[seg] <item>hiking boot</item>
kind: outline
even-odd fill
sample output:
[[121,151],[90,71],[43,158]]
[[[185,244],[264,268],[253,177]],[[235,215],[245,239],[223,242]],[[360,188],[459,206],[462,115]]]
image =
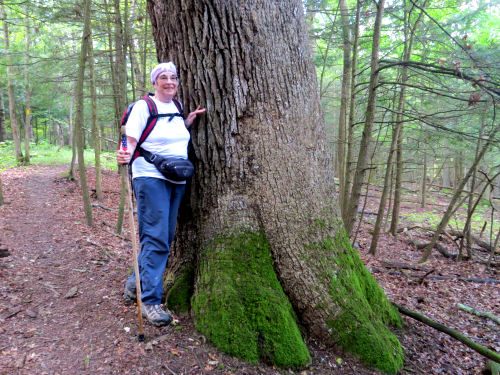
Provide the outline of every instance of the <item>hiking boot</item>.
[[135,291],[131,290],[126,286],[125,287],[123,297],[125,304],[130,305],[137,301],[137,296]]
[[141,305],[142,315],[148,319],[154,326],[158,327],[165,326],[171,323],[172,319],[171,314],[166,312],[162,309],[160,304],[156,305],[147,305],[143,303]]

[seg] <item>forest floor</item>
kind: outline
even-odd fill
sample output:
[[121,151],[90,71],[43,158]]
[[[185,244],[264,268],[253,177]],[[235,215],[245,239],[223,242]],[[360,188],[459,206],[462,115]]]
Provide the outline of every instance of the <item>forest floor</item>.
[[[273,374],[378,374],[362,366],[351,356],[336,348],[328,348],[308,339],[312,360],[309,367],[296,371],[277,369],[264,364],[251,365],[220,352],[195,330],[190,315],[176,316],[177,324],[157,329],[145,321],[146,342],[137,341],[137,318],[135,306],[127,307],[122,302],[123,285],[131,266],[131,249],[129,240],[113,234],[120,194],[118,173],[111,171],[103,171],[104,199],[93,207],[94,228],[86,226],[78,182],[63,178],[68,168],[64,166],[32,166],[25,168],[11,168],[2,172],[4,198],[9,203],[0,207],[0,269],[0,374]],[[368,232],[372,224],[366,223],[357,236],[358,249],[363,260],[385,291],[390,300],[427,316],[462,333],[491,350],[500,351],[500,326],[490,320],[459,310],[457,302],[499,315],[500,311],[498,252],[496,256],[497,267],[486,268],[487,253],[475,249],[473,260],[459,262],[445,258],[435,250],[427,263],[418,265],[421,254],[409,241],[410,231],[395,238],[387,234],[382,234],[376,256],[367,255],[371,237]],[[399,374],[479,374],[487,360],[458,341],[410,318],[404,317],[406,327],[396,332],[405,353],[405,366]],[[435,197],[435,206],[429,205],[425,210],[445,211],[445,198]],[[423,211],[416,202],[408,201],[402,205],[402,212]],[[424,242],[429,234],[424,231],[411,232],[412,240]],[[370,197],[365,211],[377,212],[377,196]],[[88,170],[89,186],[94,186],[94,170]],[[416,269],[394,268],[396,263],[410,265]],[[450,252],[457,251],[452,243],[445,244]],[[418,279],[432,269],[430,274],[423,280]],[[485,282],[472,281],[473,278],[490,280]],[[431,278],[434,274],[451,278]],[[125,224],[125,237],[129,231]]]

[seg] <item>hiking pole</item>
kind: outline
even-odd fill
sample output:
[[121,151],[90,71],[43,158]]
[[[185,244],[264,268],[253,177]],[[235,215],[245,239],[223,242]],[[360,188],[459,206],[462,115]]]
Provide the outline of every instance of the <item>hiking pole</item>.
[[[136,282],[137,308],[138,314],[139,328],[138,341],[142,342],[145,341],[145,337],[143,329],[143,324],[141,306],[141,287],[139,269],[137,257],[138,256],[137,245],[137,237],[134,216],[133,208],[132,193],[129,175],[129,164],[123,165],[126,181],[126,191],[129,213],[129,221],[132,239],[133,257],[133,265],[135,274]],[[127,140],[125,126],[121,126],[121,141],[123,150],[127,152]]]

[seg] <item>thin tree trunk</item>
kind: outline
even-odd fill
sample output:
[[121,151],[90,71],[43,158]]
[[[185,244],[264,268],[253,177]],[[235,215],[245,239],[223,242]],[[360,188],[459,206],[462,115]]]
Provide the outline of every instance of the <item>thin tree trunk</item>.
[[30,19],[28,16],[26,19],[27,24],[26,27],[24,59],[25,63],[24,70],[26,109],[24,129],[24,152],[25,150],[24,159],[24,164],[27,165],[30,163],[30,151],[31,129],[31,95],[29,70],[30,66],[29,58],[29,54],[31,42],[30,33]]
[[369,252],[370,254],[375,255],[377,246],[385,211],[388,193],[390,189],[391,174],[393,167],[393,156],[397,146],[398,132],[398,128],[393,129],[391,146],[389,152],[386,167],[384,180],[384,184],[381,196],[377,215],[371,242]]
[[[114,32],[115,40],[116,84],[118,90],[117,93],[118,95],[116,99],[117,107],[122,109],[117,114],[117,132],[119,135],[120,120],[120,112],[125,110],[127,103],[127,93],[126,86],[127,80],[125,51],[124,46],[125,40],[123,30],[123,24],[121,19],[120,6],[120,0],[114,0],[114,7],[115,17],[114,22],[115,28]],[[121,190],[120,202],[118,219],[116,224],[115,233],[120,234],[122,230],[124,206],[126,200],[125,195],[127,190],[124,185]],[[125,184],[129,176],[124,174],[126,173],[125,168],[120,168],[122,185]]]
[[[396,166],[394,196],[390,231],[393,236],[397,236],[397,230],[399,222],[402,189],[403,167],[403,123],[406,101],[406,83],[408,80],[408,67],[403,66],[401,76],[401,88],[398,106],[396,122],[396,126],[398,134],[396,157]],[[410,36],[405,36],[405,50],[403,56],[404,61],[408,61],[411,56],[414,38],[417,26],[424,12],[422,9],[413,27],[410,32]],[[405,12],[405,17],[414,10],[414,4],[409,12]],[[405,27],[405,33],[407,33],[409,27]],[[405,22],[410,22],[408,18]],[[425,8],[426,0],[423,5]],[[405,1],[405,7],[407,5]]]
[[[401,77],[401,91],[399,99],[397,118],[395,128],[393,131],[391,146],[388,157],[384,181],[384,186],[380,200],[379,207],[371,243],[369,253],[374,255],[376,251],[386,205],[387,196],[389,189],[390,178],[392,169],[393,157],[395,150],[399,148],[402,135],[402,113],[404,110],[406,83],[408,79],[408,70],[403,67]],[[414,38],[418,23],[422,15],[421,12],[413,26],[410,25],[409,12],[408,13],[405,8],[405,47],[403,53],[403,61],[408,61],[411,57]],[[393,216],[391,221],[395,221]],[[410,30],[409,35],[408,30]]]
[[86,175],[86,171],[84,159],[84,145],[83,122],[83,96],[85,68],[87,58],[90,34],[90,22],[91,0],[84,0],[84,27],[82,37],[81,48],[79,60],[78,73],[76,84],[76,105],[75,126],[74,130],[77,148],[80,183],[81,187],[86,221],[88,226],[93,226],[92,210],[88,188]]
[[127,37],[127,41],[129,52],[130,58],[131,70],[134,74],[137,80],[137,86],[133,92],[133,100],[135,101],[137,97],[140,97],[147,93],[146,91],[143,72],[142,74],[141,69],[138,61],[137,56],[135,49],[135,41],[131,32],[130,31],[130,25],[134,24],[136,20],[137,6],[137,0],[132,0],[130,16],[128,22],[125,22],[125,34]]
[[345,223],[347,218],[346,218],[348,207],[349,197],[349,193],[351,189],[352,177],[353,173],[352,168],[355,163],[353,160],[354,138],[355,105],[356,91],[355,89],[356,85],[356,78],[358,54],[359,34],[359,27],[361,2],[358,0],[356,7],[356,14],[354,30],[354,37],[352,51],[351,78],[350,80],[351,84],[350,92],[349,113],[348,127],[346,161],[344,178],[343,176],[344,182],[343,191],[340,196],[344,198],[340,201],[342,216]]
[[68,180],[74,180],[75,170],[75,165],[77,158],[76,144],[75,129],[73,119],[73,105],[75,100],[76,92],[76,81],[74,87],[70,95],[69,122],[68,130],[69,134],[68,136],[69,140],[72,150],[72,157],[70,165],[70,168],[68,172]]
[[338,128],[337,153],[337,176],[339,176],[339,185],[340,197],[341,203],[344,199],[343,195],[345,191],[346,155],[346,125],[349,94],[350,82],[350,75],[352,71],[351,62],[351,37],[347,5],[345,0],[339,0],[339,4],[341,15],[343,42],[343,69],[341,89],[341,98],[339,119]]
[[8,25],[6,21],[6,15],[3,2],[0,2],[0,19],[2,19],[4,39],[4,48],[6,55],[6,63],[7,61],[6,73],[9,102],[9,111],[10,123],[14,145],[16,161],[18,165],[22,165],[24,163],[24,159],[21,147],[20,131],[17,122],[15,107],[16,107],[15,100],[13,77],[13,72],[12,59],[9,50],[10,46],[9,41],[9,36]]
[[5,203],[3,195],[2,182],[1,177],[0,176],[0,205],[6,204]]
[[424,152],[423,159],[422,177],[421,186],[421,205],[420,203],[421,208],[425,208],[426,204],[426,193],[427,195],[426,189],[427,183],[426,185],[427,176],[428,172],[427,171],[428,168],[427,163],[428,163],[427,158],[427,154],[428,153]]
[[376,91],[379,74],[378,69],[379,65],[379,61],[378,57],[380,44],[382,19],[384,8],[384,4],[385,0],[379,0],[377,4],[377,10],[373,34],[371,62],[371,68],[368,99],[365,124],[359,150],[358,159],[351,190],[345,224],[346,230],[349,235],[352,232],[353,226],[356,219],[362,187],[366,171],[368,146],[370,142],[372,129],[375,116],[375,107]]
[[5,109],[3,97],[3,88],[1,84],[0,85],[0,142],[4,142],[6,140],[5,127]]
[[99,201],[103,199],[100,155],[101,151],[101,142],[99,133],[99,129],[97,125],[97,101],[94,66],[94,56],[93,45],[92,30],[90,33],[88,43],[89,78],[90,84],[91,107],[92,119],[91,123],[92,139],[95,161],[96,183],[95,187],[96,189],[96,196]]

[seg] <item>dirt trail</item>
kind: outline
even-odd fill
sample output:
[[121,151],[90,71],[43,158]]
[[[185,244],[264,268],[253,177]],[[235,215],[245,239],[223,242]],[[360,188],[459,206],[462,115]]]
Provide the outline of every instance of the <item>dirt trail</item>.
[[[72,226],[62,214],[55,190],[56,180],[62,171],[41,169],[40,173],[25,177],[22,189],[10,203],[9,209],[1,218],[2,235],[1,244],[8,248],[11,254],[2,271],[3,281],[0,289],[2,308],[1,322],[2,354],[10,360],[2,361],[5,373],[33,374],[38,373],[92,373],[98,357],[114,347],[111,332],[123,325],[118,314],[114,314],[112,309],[103,307],[117,301],[117,296],[110,295],[109,286],[115,284],[116,270],[110,270],[104,263],[89,257],[89,253],[82,250],[77,237],[72,236]],[[99,361],[103,369],[113,371],[113,364]]]
[[[0,247],[9,249],[10,256],[1,260],[0,309],[0,374],[52,374],[203,373],[203,370],[193,368],[192,358],[182,361],[171,361],[171,372],[161,363],[170,356],[180,357],[182,349],[167,343],[169,336],[174,329],[170,327],[159,329],[147,326],[146,334],[149,339],[148,343],[140,344],[135,340],[136,322],[135,309],[124,307],[121,300],[121,289],[128,265],[124,256],[114,254],[105,246],[101,248],[92,238],[92,231],[81,232],[81,208],[72,206],[76,185],[60,177],[65,169],[37,168],[14,179],[5,186],[19,189],[12,198],[10,204],[2,207],[0,222]],[[201,345],[193,339],[182,345]],[[168,351],[162,355],[163,360],[157,355],[162,351]],[[117,241],[110,235],[110,243]],[[124,241],[120,240],[122,246],[126,248]]]

